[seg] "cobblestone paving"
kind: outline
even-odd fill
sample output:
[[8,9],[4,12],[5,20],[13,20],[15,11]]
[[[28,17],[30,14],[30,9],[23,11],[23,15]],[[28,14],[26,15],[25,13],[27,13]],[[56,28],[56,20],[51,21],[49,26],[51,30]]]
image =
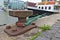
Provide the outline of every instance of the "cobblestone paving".
[[37,38],[35,39],[38,40],[60,40],[60,21],[58,22],[52,26],[51,30],[46,30],[48,31],[42,32],[42,34]]

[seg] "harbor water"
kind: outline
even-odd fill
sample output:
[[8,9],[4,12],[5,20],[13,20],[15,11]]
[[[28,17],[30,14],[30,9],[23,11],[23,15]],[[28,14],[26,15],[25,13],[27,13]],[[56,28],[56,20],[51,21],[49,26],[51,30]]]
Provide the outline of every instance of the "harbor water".
[[7,24],[14,24],[18,19],[15,17],[9,16],[9,13],[5,12],[2,10],[0,10],[0,25]]

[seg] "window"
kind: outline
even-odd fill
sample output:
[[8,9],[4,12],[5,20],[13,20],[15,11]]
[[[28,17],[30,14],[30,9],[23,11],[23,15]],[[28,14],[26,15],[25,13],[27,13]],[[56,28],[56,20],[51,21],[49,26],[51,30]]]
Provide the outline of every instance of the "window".
[[45,0],[42,0],[43,3]]
[[9,2],[9,0],[4,0],[4,6],[8,6]]
[[53,1],[51,0],[46,0],[49,1]]
[[39,8],[40,10],[40,7]]
[[44,8],[47,9],[47,7]]
[[56,2],[57,0],[54,1]]
[[56,9],[56,7],[53,8]]
[[43,7],[42,8],[43,10]]
[[51,9],[51,7],[47,8],[50,9]]
[[59,10],[59,8],[58,7],[54,7],[54,10]]

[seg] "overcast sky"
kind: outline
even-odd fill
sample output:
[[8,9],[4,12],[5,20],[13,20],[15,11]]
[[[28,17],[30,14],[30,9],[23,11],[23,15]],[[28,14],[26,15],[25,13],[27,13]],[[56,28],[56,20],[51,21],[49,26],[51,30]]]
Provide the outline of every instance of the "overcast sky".
[[[42,0],[21,0],[24,1],[34,2],[37,3],[35,2],[40,2]],[[9,0],[11,1],[13,0]]]

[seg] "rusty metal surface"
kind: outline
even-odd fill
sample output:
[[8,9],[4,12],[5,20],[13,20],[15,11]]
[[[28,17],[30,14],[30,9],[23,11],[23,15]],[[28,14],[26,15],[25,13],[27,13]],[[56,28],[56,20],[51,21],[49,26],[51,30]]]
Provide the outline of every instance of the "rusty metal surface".
[[33,11],[31,10],[10,10],[9,13],[10,16],[17,17],[25,17],[33,15]]
[[8,35],[12,36],[15,36],[21,34],[22,34],[32,29],[32,28],[36,28],[36,25],[32,24],[31,25],[23,27],[18,27],[15,25],[16,26],[11,26],[11,29],[10,26],[6,26],[8,27],[4,30]]

